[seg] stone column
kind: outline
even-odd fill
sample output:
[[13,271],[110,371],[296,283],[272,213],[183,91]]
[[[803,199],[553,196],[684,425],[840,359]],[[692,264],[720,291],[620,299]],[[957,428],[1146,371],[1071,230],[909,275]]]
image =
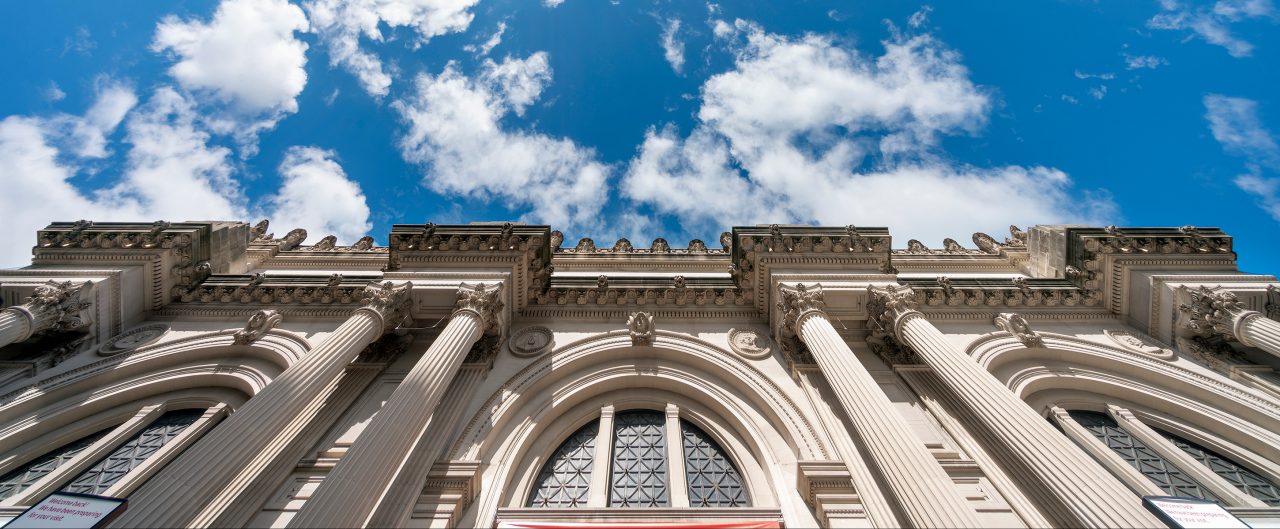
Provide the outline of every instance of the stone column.
[[77,329],[88,324],[81,313],[90,307],[91,303],[82,299],[82,293],[87,293],[89,282],[77,285],[70,282],[49,281],[46,285],[37,286],[33,294],[24,304],[0,310],[0,347],[26,340],[35,334],[47,330],[60,331]]
[[431,415],[467,354],[486,331],[497,331],[501,304],[500,285],[464,285],[459,289],[456,307],[448,324],[411,370],[312,496],[287,527],[363,527],[402,468],[427,426]]
[[906,521],[913,527],[980,527],[977,516],[965,498],[961,496],[952,480],[894,407],[889,399],[828,320],[820,286],[808,287],[802,284],[794,288],[781,287],[779,292],[783,331],[797,336],[809,350],[832,388],[881,477],[898,503]]
[[918,311],[913,292],[909,289],[891,286],[886,288],[869,288],[868,312],[870,325],[892,333],[899,343],[911,348],[922,361],[930,367],[977,421],[977,428],[992,445],[992,449],[1012,465],[1011,473],[1028,477],[1028,484],[1042,488],[1040,496],[1060,505],[1047,505],[1062,518],[1057,523],[1072,526],[1097,527],[1161,527],[1161,523],[1143,508],[1138,497],[988,372],[955,346]]
[[1176,318],[1177,331],[1181,339],[1237,341],[1246,346],[1259,348],[1273,355],[1280,356],[1280,322],[1269,319],[1262,312],[1246,309],[1232,292],[1205,287],[1189,288],[1184,286],[1178,290],[1179,302]]
[[268,464],[275,457],[261,457],[262,453],[270,447],[284,449],[277,439],[365,347],[409,317],[411,284],[396,286],[389,282],[366,287],[364,305],[358,309],[323,342],[298,360],[198,442],[130,497],[130,508],[110,526],[115,527],[186,527],[215,497],[236,496],[228,493],[228,488],[248,487],[252,481],[237,479],[249,467]]

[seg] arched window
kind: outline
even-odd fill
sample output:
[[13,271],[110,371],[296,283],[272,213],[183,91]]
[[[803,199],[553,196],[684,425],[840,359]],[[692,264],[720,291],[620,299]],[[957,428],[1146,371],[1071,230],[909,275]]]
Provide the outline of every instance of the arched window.
[[[19,495],[51,474],[61,474],[52,478],[62,484],[61,490],[80,493],[101,494],[117,483],[132,470],[140,466],[158,451],[206,414],[206,409],[183,409],[165,413],[126,439],[131,429],[124,425],[105,429],[88,435],[35,458],[0,477],[0,501]],[[88,461],[67,465],[91,446],[104,440],[117,447],[107,455],[86,468]],[[73,476],[80,468],[84,470]]]
[[[631,410],[613,414],[607,411],[602,419],[592,421],[575,432],[562,442],[545,463],[536,478],[527,503],[531,507],[586,507],[591,505],[593,472],[607,472],[607,478],[593,481],[606,484],[608,490],[596,494],[598,506],[621,507],[749,507],[750,503],[743,478],[731,459],[714,439],[691,422],[679,419],[670,408],[667,413],[650,410]],[[608,464],[595,464],[593,458],[608,453]]]
[[140,465],[158,450],[201,417],[205,410],[201,409],[188,409],[167,412],[122,445],[75,478],[62,491],[92,494],[102,494],[130,471]]
[[1274,483],[1255,472],[1238,464],[1225,456],[1175,434],[1156,428],[1152,429],[1236,488],[1257,499],[1271,506],[1280,506],[1280,488]]
[[1168,494],[1174,496],[1188,496],[1214,501],[1220,500],[1159,453],[1121,427],[1114,419],[1106,414],[1092,411],[1072,410],[1068,412],[1072,419],[1091,433],[1100,441]]

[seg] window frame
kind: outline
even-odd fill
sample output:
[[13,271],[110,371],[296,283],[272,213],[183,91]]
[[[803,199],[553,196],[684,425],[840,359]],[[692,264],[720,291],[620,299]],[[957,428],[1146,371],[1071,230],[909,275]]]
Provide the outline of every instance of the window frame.
[[201,416],[141,464],[133,469],[101,494],[106,496],[121,497],[127,496],[228,414],[230,409],[227,403],[183,400],[134,406],[134,412],[122,421],[119,413],[95,420],[78,422],[71,427],[43,436],[20,453],[15,454],[0,467],[0,475],[6,474],[49,452],[49,445],[60,447],[103,429],[110,428],[110,432],[21,492],[0,501],[0,508],[25,507],[62,488],[127,442],[168,411],[197,408],[206,408]]

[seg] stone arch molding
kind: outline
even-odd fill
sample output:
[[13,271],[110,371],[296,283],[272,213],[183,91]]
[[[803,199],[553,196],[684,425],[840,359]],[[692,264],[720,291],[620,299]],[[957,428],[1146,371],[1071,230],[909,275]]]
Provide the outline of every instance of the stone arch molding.
[[0,439],[17,442],[39,438],[49,432],[111,411],[128,409],[133,403],[152,401],[163,396],[221,402],[235,408],[260,391],[274,378],[312,348],[306,338],[291,332],[274,329],[250,345],[234,345],[234,329],[227,329],[153,344],[51,375],[0,397]]
[[1280,406],[1216,373],[1197,371],[1162,357],[1128,349],[1105,345],[1072,336],[1042,332],[1043,347],[1029,348],[1006,332],[983,334],[966,349],[971,357],[1024,400],[1041,412],[1049,406],[1078,402],[1127,402],[1166,417],[1175,417],[1208,431],[1219,432],[1226,440],[1273,457],[1280,457],[1280,434]]
[[780,468],[799,461],[832,459],[833,451],[817,433],[810,418],[771,380],[735,355],[703,340],[669,331],[656,331],[652,346],[634,346],[626,329],[592,336],[564,346],[530,364],[506,381],[471,417],[448,454],[450,460],[484,461],[477,500],[460,522],[467,525],[492,525],[499,508],[519,505],[537,467],[564,437],[598,415],[601,405],[655,407],[661,399],[677,405],[727,449],[747,468],[753,499],[787,510],[807,508],[792,504],[786,491],[795,489],[793,469]]

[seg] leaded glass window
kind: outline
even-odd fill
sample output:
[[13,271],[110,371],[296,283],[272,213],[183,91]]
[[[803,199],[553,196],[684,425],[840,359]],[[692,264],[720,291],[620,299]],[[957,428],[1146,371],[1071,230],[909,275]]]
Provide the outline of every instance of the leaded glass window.
[[100,494],[112,486],[130,471],[140,465],[202,416],[205,410],[201,409],[185,409],[166,413],[90,468],[78,476],[63,488],[64,491],[91,494]]
[[681,426],[689,500],[692,507],[727,507],[750,506],[740,474],[723,452],[718,444],[698,427],[686,421],[681,421]]
[[1074,410],[1069,412],[1071,417],[1114,452],[1139,471],[1169,495],[1194,497],[1214,501],[1219,499],[1174,465],[1167,461],[1157,452],[1138,439],[1133,437],[1111,417],[1102,413],[1087,411]]
[[534,490],[529,499],[528,506],[560,508],[569,507],[585,507],[588,499],[594,451],[598,429],[598,421],[593,421],[581,428],[560,445],[544,465],[535,482]]
[[610,476],[609,507],[669,507],[667,479],[667,463],[665,437],[665,414],[658,412],[645,410],[623,412],[616,415],[614,421],[613,455]]
[[1274,483],[1260,475],[1209,449],[1175,434],[1158,429],[1154,430],[1195,459],[1199,461],[1220,477],[1224,479],[1237,488],[1255,498],[1271,506],[1280,506],[1280,488]]
[[5,499],[20,493],[77,455],[110,432],[112,428],[108,428],[81,438],[38,457],[26,464],[0,477],[0,499]]

